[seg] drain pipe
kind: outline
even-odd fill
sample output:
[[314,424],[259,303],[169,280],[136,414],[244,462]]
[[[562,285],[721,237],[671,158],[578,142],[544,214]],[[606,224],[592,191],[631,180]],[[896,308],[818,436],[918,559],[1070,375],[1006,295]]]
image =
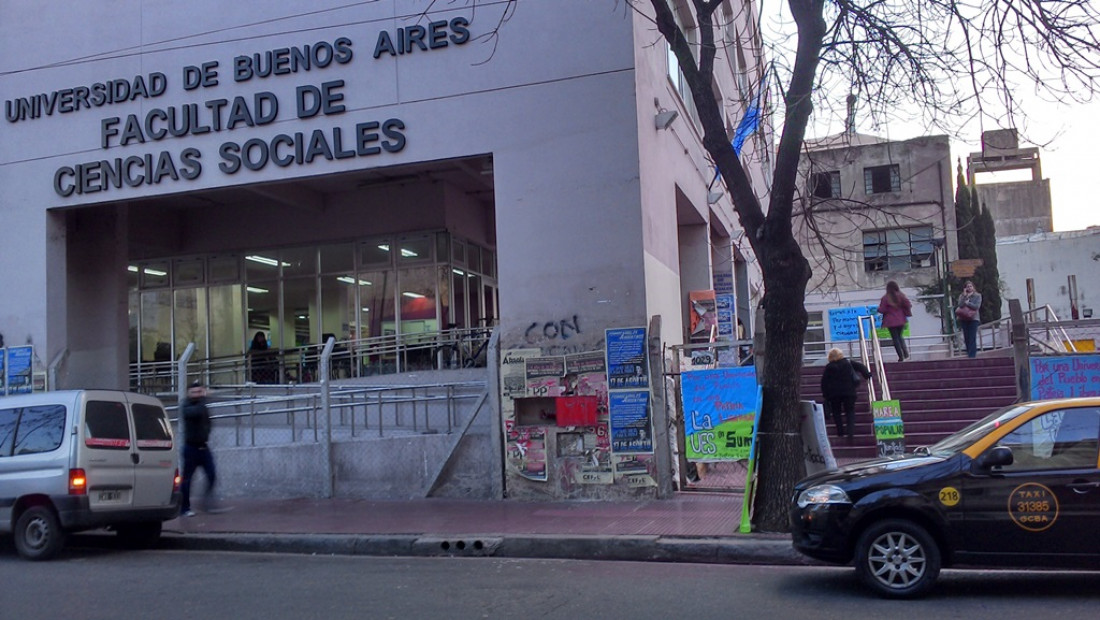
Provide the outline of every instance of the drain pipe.
[[58,389],[58,374],[60,365],[67,359],[68,352],[68,348],[63,348],[53,359],[50,363],[47,372],[47,382],[46,391],[52,391]]
[[323,497],[330,500],[334,494],[334,467],[332,455],[332,438],[329,377],[330,373],[331,355],[334,348],[335,338],[330,336],[326,342],[321,353],[319,364],[321,405],[321,421],[324,425],[324,438],[322,444],[322,457],[326,482],[323,488]]

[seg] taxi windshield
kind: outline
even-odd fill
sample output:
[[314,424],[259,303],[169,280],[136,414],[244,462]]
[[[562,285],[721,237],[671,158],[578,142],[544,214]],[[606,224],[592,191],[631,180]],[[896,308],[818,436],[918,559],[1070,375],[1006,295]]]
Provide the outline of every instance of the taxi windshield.
[[1011,420],[1030,409],[1030,406],[1013,405],[998,410],[986,417],[928,447],[927,454],[945,457],[950,456],[962,451],[994,429]]

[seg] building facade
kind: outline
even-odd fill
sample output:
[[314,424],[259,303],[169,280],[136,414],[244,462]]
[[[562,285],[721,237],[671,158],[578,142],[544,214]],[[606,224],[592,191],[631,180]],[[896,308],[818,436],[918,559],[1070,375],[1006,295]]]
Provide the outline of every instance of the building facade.
[[[1016,129],[1003,129],[982,132],[982,151],[969,154],[967,161],[967,176],[969,185],[976,186],[979,200],[989,211],[995,222],[996,236],[1001,238],[1053,231],[1052,201],[1050,190],[1050,180],[1043,178],[1039,148],[1033,147],[1020,148]],[[1005,180],[1005,174],[1024,176],[1017,180]]]
[[[909,337],[931,336],[926,344],[938,343],[945,327],[941,317],[942,298],[930,297],[930,306],[920,302],[922,289],[938,279],[948,261],[958,257],[948,137],[934,136],[895,141],[856,133],[846,133],[808,142],[802,165],[805,190],[801,196],[802,216],[796,219],[796,232],[813,270],[806,301],[810,317],[807,351],[811,358],[822,357],[830,346],[850,347],[858,332],[852,329],[851,316],[863,313],[868,306],[876,307],[888,281],[894,280],[914,303]],[[927,348],[910,343],[913,357],[925,356]]]
[[[716,277],[733,280],[737,311],[748,325],[758,279],[727,196],[708,197],[713,176],[685,85],[660,35],[647,17],[614,0],[529,0],[513,3],[408,1],[219,3],[207,0],[178,5],[151,0],[44,4],[2,0],[0,80],[5,116],[0,135],[0,238],[9,267],[0,273],[7,295],[0,297],[0,330],[9,344],[30,344],[59,387],[126,387],[132,366],[176,358],[190,342],[200,358],[241,356],[257,334],[281,350],[336,340],[435,333],[449,326],[496,325],[503,351],[522,350],[548,356],[604,351],[606,329],[644,326],[659,315],[663,343],[684,342],[689,292],[715,288]],[[735,127],[761,73],[759,36],[741,2],[722,6],[727,46],[716,79],[731,127]],[[764,127],[742,150],[758,193],[766,194],[771,134]],[[531,485],[510,469],[516,495],[563,495],[560,484]],[[584,495],[652,493],[615,478]],[[549,431],[546,450],[557,448]]]

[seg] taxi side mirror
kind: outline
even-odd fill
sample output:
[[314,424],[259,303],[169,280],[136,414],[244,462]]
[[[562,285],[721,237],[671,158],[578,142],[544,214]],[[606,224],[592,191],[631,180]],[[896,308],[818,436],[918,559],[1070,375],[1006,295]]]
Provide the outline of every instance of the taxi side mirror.
[[976,460],[976,464],[979,468],[987,470],[997,467],[1001,467],[1011,465],[1014,460],[1012,450],[1006,446],[997,446],[979,456]]

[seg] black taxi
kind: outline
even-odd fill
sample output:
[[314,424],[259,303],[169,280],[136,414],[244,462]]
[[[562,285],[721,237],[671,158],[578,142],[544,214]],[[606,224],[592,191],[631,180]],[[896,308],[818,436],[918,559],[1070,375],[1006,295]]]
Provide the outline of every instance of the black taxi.
[[789,513],[794,548],[807,556],[831,563],[853,563],[861,580],[883,596],[902,598],[924,595],[934,584],[942,567],[1036,567],[1100,569],[1100,469],[1097,462],[1100,443],[1100,398],[1077,398],[1025,403],[1004,408],[937,443],[905,455],[866,461],[810,476],[796,485]]

